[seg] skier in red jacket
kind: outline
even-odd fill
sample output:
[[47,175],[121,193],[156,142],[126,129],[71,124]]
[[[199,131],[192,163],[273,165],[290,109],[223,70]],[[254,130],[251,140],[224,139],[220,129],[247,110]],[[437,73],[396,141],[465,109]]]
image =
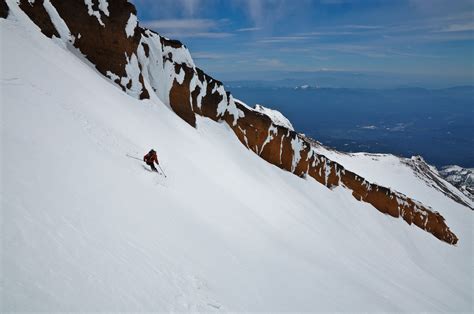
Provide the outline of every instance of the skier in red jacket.
[[148,165],[151,167],[152,171],[157,172],[158,172],[154,164],[156,162],[157,166],[159,163],[156,151],[155,152],[152,148],[150,151],[150,152],[143,157],[143,161]]

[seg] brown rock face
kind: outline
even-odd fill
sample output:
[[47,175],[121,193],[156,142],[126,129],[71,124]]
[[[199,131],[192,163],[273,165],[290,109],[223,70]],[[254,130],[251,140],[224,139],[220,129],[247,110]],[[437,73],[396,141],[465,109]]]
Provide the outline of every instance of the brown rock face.
[[181,118],[194,127],[196,126],[196,118],[191,104],[190,97],[191,92],[189,88],[190,81],[194,74],[193,70],[185,66],[179,64],[175,64],[174,67],[176,74],[178,74],[182,71],[184,71],[184,79],[181,85],[175,78],[170,92],[170,104],[172,108]]
[[126,76],[125,69],[127,62],[127,56],[129,57],[136,52],[140,36],[138,31],[131,37],[127,37],[124,30],[130,16],[132,14],[136,15],[136,8],[125,0],[119,0],[109,1],[108,9],[110,13],[108,17],[98,9],[98,1],[93,1],[95,11],[99,14],[104,26],[101,25],[96,16],[90,15],[83,1],[50,0],[68,26],[72,35],[76,38],[74,45],[94,63],[99,71],[104,74],[109,71],[121,77]]
[[43,34],[51,38],[52,36],[60,37],[49,16],[44,6],[44,0],[37,0],[34,4],[27,2],[29,1],[24,1],[20,3],[20,7],[30,18],[33,22],[39,26]]
[[197,80],[202,82],[206,82],[206,87],[204,95],[202,98],[200,107],[198,106],[197,97],[201,90],[199,86],[195,88],[195,89],[192,93],[193,110],[194,112],[203,116],[210,117],[217,121],[217,117],[213,118],[216,114],[218,104],[222,101],[224,97],[214,90],[219,86],[223,84],[206,74],[200,69],[196,67]]
[[7,4],[6,4],[5,0],[0,0],[0,18],[7,18],[9,13],[9,9]]
[[[96,67],[103,74],[112,73],[120,78],[127,77],[126,66],[136,51],[141,35],[137,28],[133,35],[128,37],[124,30],[131,15],[136,15],[136,8],[126,0],[116,0],[108,2],[108,15],[99,9],[98,0],[92,1],[93,15],[89,14],[89,9],[83,1],[49,0],[66,24],[74,38],[73,45],[81,51]],[[35,0],[32,4],[27,0],[20,0],[20,7],[42,31],[47,37],[60,36],[45,8],[43,0]],[[116,78],[115,82],[124,90],[132,84],[132,80],[122,81]],[[149,98],[148,93],[144,87],[140,93],[140,98]],[[143,78],[140,74],[138,80],[143,85]]]
[[[165,38],[149,30],[135,27],[132,35],[127,34],[126,27],[132,15],[136,16],[136,11],[133,5],[124,0],[108,1],[108,10],[100,9],[98,0],[93,0],[90,9],[82,0],[50,0],[69,29],[72,36],[71,43],[83,53],[96,67],[102,74],[110,78],[127,93],[141,99],[150,97],[150,93],[154,93],[168,105],[184,120],[192,126],[196,125],[196,114],[218,121],[225,121],[232,129],[242,144],[265,160],[300,177],[311,177],[329,188],[340,186],[350,189],[357,200],[369,203],[381,212],[396,218],[402,217],[409,225],[413,224],[450,244],[456,244],[458,239],[446,224],[441,215],[400,193],[368,182],[361,177],[315,151],[310,140],[288,128],[275,124],[270,117],[234,100],[230,93],[226,92],[222,83],[214,79],[195,66],[185,46],[178,41]],[[48,37],[60,37],[59,33],[45,9],[43,0],[37,0],[31,4],[26,0],[20,0],[20,7],[42,31]],[[3,0],[0,0],[1,16],[8,15],[8,8]]]

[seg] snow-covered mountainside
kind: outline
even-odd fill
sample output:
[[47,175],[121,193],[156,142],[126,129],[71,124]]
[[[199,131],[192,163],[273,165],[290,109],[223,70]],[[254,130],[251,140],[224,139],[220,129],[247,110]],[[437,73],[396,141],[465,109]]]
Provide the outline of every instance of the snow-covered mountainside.
[[43,1],[19,1],[19,7],[40,29],[47,36],[70,48],[76,54],[83,55],[100,72],[132,97],[142,99],[158,98],[186,122],[196,127],[196,116],[208,117],[217,122],[223,122],[229,125],[242,144],[265,160],[300,177],[310,176],[329,188],[340,186],[348,187],[355,199],[371,204],[379,211],[404,220],[432,234],[439,239],[451,244],[457,244],[458,238],[437,210],[428,207],[418,201],[387,186],[378,185],[368,181],[362,175],[347,170],[340,164],[318,153],[304,137],[281,123],[276,124],[275,113],[265,114],[240,102],[236,101],[230,93],[226,91],[222,83],[205,74],[202,70],[196,67],[187,48],[178,41],[163,37],[149,30],[139,27],[134,6],[124,0],[99,3],[55,0]]
[[[405,158],[387,154],[359,153],[345,153],[334,150],[324,146],[320,143],[311,139],[307,139],[311,142],[316,151],[343,165],[347,169],[363,174],[369,180],[383,186],[389,186],[398,191],[410,195],[413,191],[410,192],[414,185],[408,183],[414,179],[424,182],[423,188],[419,194],[422,195],[426,192],[433,189],[438,190],[444,197],[448,197],[472,210],[474,206],[472,199],[465,195],[441,175],[435,167],[427,164],[421,156],[414,156],[411,158]],[[391,176],[385,176],[383,169],[387,167],[396,170]],[[422,203],[430,205],[437,203],[425,198],[418,198]]]
[[[234,100],[219,83],[194,66],[190,53],[181,44],[136,26],[136,11],[125,1],[10,1],[0,1],[1,56],[2,152],[1,156],[2,258],[1,279],[2,311],[370,311],[374,310],[401,311],[471,311],[472,299],[472,202],[461,193],[456,194],[464,203],[447,196],[445,192],[430,185],[407,164],[393,156],[347,155],[324,149],[302,135],[277,124],[270,117]],[[156,149],[167,178],[149,172],[138,159],[152,147]]]
[[472,200],[474,200],[474,168],[463,168],[459,166],[455,165],[450,166],[446,166],[441,169],[439,173],[445,180],[449,182],[456,187],[467,196]]

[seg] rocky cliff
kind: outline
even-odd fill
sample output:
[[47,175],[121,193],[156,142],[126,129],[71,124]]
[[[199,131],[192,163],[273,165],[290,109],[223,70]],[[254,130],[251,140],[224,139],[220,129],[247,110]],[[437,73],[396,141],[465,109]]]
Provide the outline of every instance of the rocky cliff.
[[470,199],[474,201],[474,168],[463,168],[459,166],[453,165],[449,165],[451,166],[446,166],[442,168],[439,172],[440,175],[457,188],[465,195]]
[[397,218],[401,217],[409,224],[413,224],[450,244],[457,244],[458,238],[450,229],[441,215],[430,208],[398,192],[369,182],[357,174],[347,170],[339,164],[316,152],[312,145],[312,140],[281,124],[263,111],[252,108],[237,100],[224,88],[223,84],[196,67],[188,50],[181,42],[163,37],[153,31],[139,27],[135,7],[126,0],[34,0],[8,1],[0,0],[0,16],[4,17],[8,16],[8,5],[19,5],[23,11],[41,30],[45,36],[58,39],[66,48],[80,51],[99,71],[132,97],[143,99],[157,96],[191,126],[196,127],[196,115],[227,123],[232,129],[242,144],[265,160],[298,176],[312,178],[331,189],[339,185],[349,189],[357,200],[369,203],[381,212]]

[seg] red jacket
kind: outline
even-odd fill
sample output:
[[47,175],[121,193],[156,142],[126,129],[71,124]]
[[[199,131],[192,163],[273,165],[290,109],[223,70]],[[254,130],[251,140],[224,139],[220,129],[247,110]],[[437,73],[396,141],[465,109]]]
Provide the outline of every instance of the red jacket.
[[157,155],[155,151],[153,150],[150,151],[150,152],[143,157],[144,162],[148,164],[153,164],[155,161],[158,165],[159,164]]

